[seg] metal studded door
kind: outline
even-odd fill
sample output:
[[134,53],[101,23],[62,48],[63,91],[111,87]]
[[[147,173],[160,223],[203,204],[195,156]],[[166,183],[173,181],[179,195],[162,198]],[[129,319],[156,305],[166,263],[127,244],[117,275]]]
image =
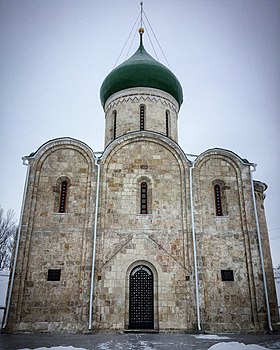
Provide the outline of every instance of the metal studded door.
[[153,280],[153,274],[151,270],[146,266],[140,265],[133,269],[130,275],[130,282],[129,305],[129,329],[154,329],[154,303]]

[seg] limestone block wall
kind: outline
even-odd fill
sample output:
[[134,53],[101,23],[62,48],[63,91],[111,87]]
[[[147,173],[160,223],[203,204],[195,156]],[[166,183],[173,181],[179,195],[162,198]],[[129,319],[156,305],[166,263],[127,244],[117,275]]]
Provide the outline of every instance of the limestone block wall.
[[[61,140],[52,141],[45,145],[33,156],[29,157],[30,171],[26,200],[24,204],[24,212],[18,258],[8,323],[8,330],[13,331],[29,331],[42,332],[65,331],[69,332],[86,331],[88,322],[89,304],[89,285],[91,269],[92,243],[92,233],[96,184],[96,177],[92,154],[89,148],[75,140]],[[64,213],[58,213],[58,205],[61,179],[67,179],[69,183],[67,194],[66,209]],[[60,281],[48,281],[49,270],[60,270]]]
[[[195,322],[194,287],[192,254],[189,250],[190,238],[187,223],[188,208],[186,201],[186,185],[188,178],[188,166],[176,150],[171,148],[161,137],[156,138],[144,132],[143,135],[131,136],[113,145],[111,150],[104,156],[104,162],[102,166],[102,187],[101,210],[103,214],[100,221],[99,243],[97,256],[98,272],[96,283],[96,329],[122,329],[127,328],[129,323],[128,306],[129,285],[128,280],[131,267],[143,263],[150,267],[156,277],[154,287],[155,329],[164,330],[172,329],[177,330],[192,329]],[[140,214],[140,184],[142,180],[148,182],[148,193],[150,198],[148,214]]]
[[150,88],[133,88],[129,89],[126,89],[111,96],[106,103],[105,108],[105,147],[114,140],[114,132],[116,137],[116,138],[133,131],[140,131],[140,106],[143,105],[145,113],[144,130],[148,131],[152,131],[166,135],[166,130],[167,126],[166,121],[166,112],[169,116],[168,137],[169,137],[177,142],[178,136],[177,127],[177,123],[179,107],[177,101],[169,94],[159,90]]
[[[279,316],[275,285],[272,261],[270,249],[268,232],[265,213],[264,201],[266,196],[264,192],[267,188],[267,185],[259,181],[254,181],[254,187],[257,209],[260,230],[261,236],[262,249],[264,258],[264,262],[269,301],[269,305],[271,314],[271,319],[273,323],[279,322]],[[264,322],[267,321],[265,317]]]
[[[258,307],[263,307],[263,298],[258,305],[257,299],[259,291],[255,284],[259,282],[260,276],[255,274],[256,269],[260,275],[260,265],[259,252],[253,249],[256,241],[256,232],[250,228],[255,226],[251,192],[249,165],[230,152],[219,150],[212,150],[199,157],[194,170],[195,217],[198,251],[198,261],[201,302],[202,324],[205,329],[211,331],[238,331],[254,329],[263,329],[264,325],[259,321]],[[221,185],[221,191],[223,211],[223,216],[217,216],[215,204],[214,185],[218,180]],[[233,275],[233,280],[222,280],[222,270],[230,270]]]
[[[147,266],[153,274],[153,289],[154,329],[161,331],[192,331],[197,329],[194,264],[190,194],[190,163],[174,140],[161,135],[154,120],[155,131],[128,132],[123,129],[124,134],[108,144],[100,161],[101,176],[97,234],[97,245],[94,280],[93,327],[95,331],[121,330],[129,328],[130,276],[134,268],[141,265]],[[84,144],[76,140],[65,138],[49,141],[27,158],[30,168],[21,229],[18,255],[7,330],[13,332],[86,332],[88,328],[91,271],[97,176],[93,152]],[[202,328],[207,331],[231,331],[262,330],[267,327],[267,322],[260,254],[252,196],[249,164],[230,151],[215,149],[204,153],[195,161],[193,171],[193,197],[199,284],[199,294]],[[277,308],[268,237],[263,202],[265,185],[255,181],[255,189],[269,295],[273,321],[277,321]],[[140,213],[142,181],[147,184],[147,214]],[[68,184],[64,212],[59,212],[62,181]],[[222,215],[217,214],[214,187],[217,183],[220,187]],[[60,270],[60,278],[56,281],[48,280],[49,270]],[[152,99],[149,103],[162,104],[165,111],[165,101]],[[227,271],[230,280],[225,280],[222,271]],[[122,106],[116,98],[114,108]]]

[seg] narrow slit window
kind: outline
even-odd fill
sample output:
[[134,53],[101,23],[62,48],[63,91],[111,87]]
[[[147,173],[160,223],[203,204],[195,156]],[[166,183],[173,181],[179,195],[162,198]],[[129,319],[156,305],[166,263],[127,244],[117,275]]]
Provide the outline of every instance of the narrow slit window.
[[140,130],[145,130],[145,107],[146,106],[142,105],[140,107]]
[[115,141],[116,137],[117,121],[117,113],[115,110],[113,113],[113,138]]
[[141,204],[140,213],[143,214],[147,214],[148,212],[148,191],[147,184],[146,182],[142,182],[141,185],[141,201],[140,206]]
[[59,213],[65,213],[66,209],[67,192],[68,190],[68,183],[67,181],[63,181],[61,184],[60,198],[59,209]]
[[220,185],[216,184],[214,187],[215,204],[216,210],[216,216],[223,216],[222,204],[222,200],[221,189]]
[[170,118],[169,111],[166,111],[166,136],[169,137],[169,128]]

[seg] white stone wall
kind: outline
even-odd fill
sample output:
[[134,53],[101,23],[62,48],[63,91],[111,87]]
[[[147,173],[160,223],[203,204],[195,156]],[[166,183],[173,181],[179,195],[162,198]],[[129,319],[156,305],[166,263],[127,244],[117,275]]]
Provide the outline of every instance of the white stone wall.
[[[202,302],[202,316],[204,327],[211,330],[216,329],[221,330],[240,329],[251,322],[251,309],[246,263],[246,250],[244,243],[240,197],[241,182],[239,169],[230,158],[216,152],[216,154],[205,156],[200,160],[194,170],[194,178],[196,231],[198,247],[198,260],[200,276],[200,290]],[[216,216],[215,210],[214,189],[213,183],[218,179],[224,183],[224,194],[227,203],[223,203],[227,208],[225,216]],[[221,270],[233,270],[235,282],[225,282],[221,280]]]
[[[195,221],[198,250],[198,262],[201,303],[202,322],[205,329],[212,331],[235,331],[265,329],[267,325],[263,285],[263,278],[260,261],[260,253],[257,238],[256,222],[253,207],[252,192],[250,178],[250,169],[249,165],[231,152],[227,151],[214,149],[207,152],[199,157],[194,168],[194,185]],[[216,216],[215,207],[214,189],[213,184],[217,180],[221,180],[223,184],[224,205],[226,209],[223,216]],[[221,270],[233,270],[234,281],[222,281]],[[265,237],[265,261],[269,265],[270,254],[267,250],[268,238]],[[270,271],[267,275],[270,288],[272,275]],[[261,227],[262,234],[265,234],[264,227]],[[273,292],[270,299],[274,300]],[[264,216],[260,221],[265,222]]]
[[127,133],[141,130],[140,129],[140,105],[145,105],[145,131],[153,131],[161,134],[166,135],[166,111],[169,111],[170,118],[169,137],[177,142],[178,141],[177,128],[177,123],[179,107],[177,101],[169,94],[159,90],[150,88],[132,88],[124,90],[113,95],[106,101],[105,110],[105,147],[111,142],[113,141],[114,118],[114,114],[116,111],[116,137],[119,137]]
[[[195,331],[197,327],[194,262],[190,193],[190,170],[192,165],[187,159],[175,141],[153,131],[126,133],[108,144],[100,161],[101,177],[97,232],[97,245],[94,281],[93,316],[93,330],[98,331],[125,330],[129,325],[129,277],[133,268],[142,264],[150,267],[154,277],[154,329],[161,331]],[[70,139],[51,140],[29,157],[30,171],[21,232],[21,237],[7,330],[25,332],[84,332],[88,331],[90,286],[97,171],[91,150],[81,142]],[[194,226],[197,250],[199,298],[202,328],[207,331],[250,331],[263,330],[267,327],[266,312],[260,256],[253,206],[249,164],[230,151],[214,149],[201,154],[194,164],[193,173]],[[264,185],[255,181],[255,189],[271,309],[273,322],[278,320],[274,313],[277,309],[263,202]],[[70,180],[65,213],[58,213],[59,188],[58,183],[61,178]],[[224,216],[215,216],[214,185],[217,181],[222,184]],[[148,182],[148,214],[140,214],[140,181]],[[61,281],[47,281],[48,269],[61,269]],[[221,270],[233,270],[235,281],[221,281]]]
[[[30,175],[25,205],[18,259],[9,318],[9,329],[13,331],[37,331],[41,332],[56,331],[77,331],[86,330],[89,310],[89,285],[91,269],[92,239],[92,234],[96,177],[92,156],[89,149],[77,141],[60,140],[50,142],[29,159],[30,167]],[[67,204],[65,213],[58,213],[56,209],[57,205],[57,180],[61,177],[67,177],[70,181]],[[61,269],[61,281],[47,281],[48,269]]]
[[[191,253],[186,242],[190,239],[186,227],[187,205],[185,195],[185,189],[188,179],[187,162],[178,155],[179,150],[175,151],[159,136],[155,137],[144,133],[142,137],[132,136],[112,146],[112,150],[106,154],[102,168],[102,189],[101,210],[103,214],[100,220],[100,231],[98,257],[98,275],[96,295],[97,299],[96,314],[96,325],[98,329],[123,329],[128,327],[128,287],[127,283],[129,267],[134,264],[144,262],[154,270],[157,277],[155,288],[155,328],[162,330],[183,330],[193,328],[194,319],[194,291],[193,268],[190,262]],[[139,188],[141,179],[148,179],[152,198],[151,204],[152,208],[149,214],[140,214],[140,205]]]
[[[266,220],[265,214],[264,201],[266,196],[264,192],[267,188],[267,185],[263,183],[258,181],[254,181],[254,189],[256,201],[257,211],[259,223],[261,238],[262,249],[264,260],[264,265],[266,277],[267,289],[272,323],[277,323],[279,320],[279,311],[278,307],[274,276],[273,269],[272,260],[270,250],[268,230]],[[265,314],[262,319],[266,320]],[[259,251],[259,243],[257,248]]]

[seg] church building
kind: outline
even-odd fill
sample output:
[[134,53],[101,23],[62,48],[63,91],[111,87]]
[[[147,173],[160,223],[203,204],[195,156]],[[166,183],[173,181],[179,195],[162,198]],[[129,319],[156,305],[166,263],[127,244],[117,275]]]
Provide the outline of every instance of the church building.
[[197,331],[218,332],[262,331],[271,329],[278,316],[271,256],[263,202],[267,186],[262,182],[253,180],[254,164],[229,150],[217,148],[207,150],[195,158],[188,156],[178,143],[178,117],[183,98],[183,91],[179,81],[171,71],[148,54],[143,43],[144,30],[140,28],[140,46],[132,56],[109,73],[101,87],[100,96],[105,116],[105,145],[103,153],[95,152],[87,144],[72,138],[64,137],[48,141],[23,160],[28,166],[21,221],[10,286],[4,329],[9,332],[82,332],[151,330],[161,332],[193,332]]

